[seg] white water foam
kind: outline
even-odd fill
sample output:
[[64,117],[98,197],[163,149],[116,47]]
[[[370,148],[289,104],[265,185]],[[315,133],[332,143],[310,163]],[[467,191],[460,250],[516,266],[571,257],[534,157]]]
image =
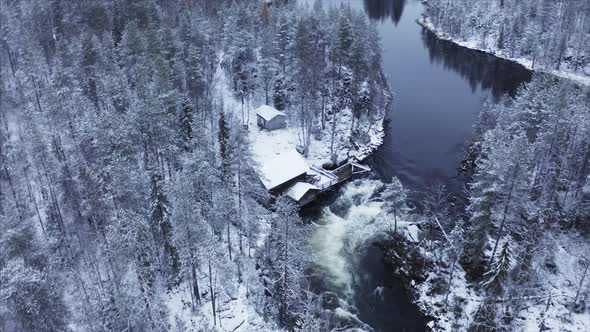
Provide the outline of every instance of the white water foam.
[[[327,282],[336,289],[341,291],[343,296],[350,298],[353,294],[353,264],[359,250],[370,239],[385,232],[389,227],[387,219],[382,210],[382,203],[371,199],[384,183],[377,180],[356,180],[346,185],[341,191],[340,195],[332,206],[336,213],[329,207],[324,208],[322,216],[318,223],[319,224],[310,241],[315,254],[316,263],[326,275]],[[344,211],[336,215],[340,210]]]

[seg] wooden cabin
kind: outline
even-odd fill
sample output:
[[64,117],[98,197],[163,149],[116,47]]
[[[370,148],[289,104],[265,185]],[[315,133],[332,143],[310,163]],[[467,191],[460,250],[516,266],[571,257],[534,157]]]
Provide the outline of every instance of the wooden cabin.
[[263,184],[268,191],[275,195],[287,195],[301,206],[305,205],[316,199],[318,195],[351,178],[356,174],[370,172],[370,168],[354,162],[350,162],[343,165],[332,171],[317,167],[309,166],[304,158],[296,150],[283,152],[268,160],[263,160],[259,161],[261,165],[259,172],[260,178]]
[[268,105],[263,105],[256,109],[257,124],[261,129],[265,129],[270,131],[286,127],[286,121],[287,117],[284,113],[279,111],[273,107]]
[[261,180],[266,189],[273,193],[280,193],[285,191],[296,182],[305,180],[306,175],[310,168],[304,158],[297,151],[293,150],[283,152],[268,160],[260,160],[261,167],[259,173]]

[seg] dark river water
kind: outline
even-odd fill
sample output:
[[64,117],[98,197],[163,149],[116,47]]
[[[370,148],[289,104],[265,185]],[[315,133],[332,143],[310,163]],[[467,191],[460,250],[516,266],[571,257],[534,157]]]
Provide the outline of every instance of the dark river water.
[[[464,179],[457,177],[457,168],[472,137],[475,125],[485,100],[495,101],[503,94],[514,94],[520,84],[530,80],[532,74],[522,66],[440,40],[415,22],[425,10],[418,0],[323,0],[324,6],[339,6],[344,4],[363,11],[377,25],[383,48],[383,69],[395,97],[388,112],[385,142],[370,160],[374,171],[380,179],[387,182],[396,175],[406,187],[416,192],[424,191],[430,184],[443,183],[453,192],[460,192]],[[360,318],[378,331],[423,331],[427,322],[420,315],[418,310],[409,300],[400,282],[383,263],[383,253],[369,242],[359,250],[346,253],[351,282],[352,294],[348,300],[357,307]],[[328,254],[344,251],[351,240],[341,233],[363,233],[354,229],[361,221],[352,219],[365,219],[376,213],[357,205],[352,213],[336,217],[323,218],[326,223],[341,223],[341,227],[329,226],[327,233],[338,233],[343,242],[342,249],[330,247]],[[378,288],[383,289],[382,297],[376,298],[373,291]],[[329,254],[325,265],[329,270],[331,262]],[[344,188],[340,196],[346,196],[349,189]],[[341,275],[342,271],[331,274]]]
[[457,46],[449,42],[440,40],[416,23],[423,11],[423,6],[417,1],[393,0],[367,0],[363,1],[350,1],[351,6],[362,6],[369,17],[377,22],[383,46],[383,68],[395,97],[390,112],[385,142],[374,156],[376,171],[384,180],[396,175],[407,186],[415,190],[420,190],[435,182],[441,182],[449,186],[457,186],[457,168],[470,139],[484,100],[496,98],[505,93],[514,93],[521,82],[530,80],[530,72],[519,65],[479,52]]

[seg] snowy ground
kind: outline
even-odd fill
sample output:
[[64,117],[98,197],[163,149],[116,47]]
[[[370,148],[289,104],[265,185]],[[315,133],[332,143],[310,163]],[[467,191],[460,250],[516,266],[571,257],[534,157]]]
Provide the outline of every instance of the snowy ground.
[[[260,234],[255,247],[250,248],[250,258],[246,255],[247,249],[242,256],[243,268],[243,282],[238,284],[236,276],[229,277],[225,275],[217,275],[217,271],[213,271],[218,279],[214,282],[216,291],[216,320],[213,315],[211,301],[208,274],[200,273],[198,279],[201,295],[201,304],[196,306],[196,311],[193,311],[191,303],[191,290],[187,282],[183,283],[177,288],[163,296],[170,314],[170,325],[174,328],[178,328],[177,320],[183,323],[187,332],[213,331],[218,332],[234,331],[239,332],[249,332],[253,331],[266,332],[282,331],[271,321],[266,321],[262,314],[256,310],[253,301],[259,300],[260,292],[252,292],[253,288],[259,290],[262,286],[258,284],[259,280],[257,275],[253,268],[255,264],[255,252],[263,245],[268,232],[268,224],[265,220],[259,219]],[[235,256],[239,253],[237,229],[232,228],[232,249]],[[232,268],[224,269],[224,273],[238,273],[232,263]],[[219,246],[228,247],[225,239]]]
[[[535,267],[540,277],[540,290],[541,298],[531,299],[530,305],[518,315],[523,330],[537,330],[543,320],[549,331],[590,331],[590,316],[589,312],[581,313],[570,313],[569,305],[572,303],[584,271],[581,260],[590,256],[590,243],[583,237],[573,237],[568,234],[558,234],[556,235],[547,235],[545,240],[548,245],[552,247],[553,256],[552,258],[556,265],[556,270],[552,271],[548,269],[543,261],[537,262]],[[543,318],[549,295],[551,296],[548,309]],[[589,281],[587,278],[582,288],[587,290]]]
[[[458,45],[471,49],[482,51],[488,53],[497,57],[518,63],[530,70],[533,70],[533,63],[531,60],[521,57],[517,58],[511,57],[500,50],[488,46],[484,48],[481,47],[482,43],[478,36],[467,40],[461,40],[452,38],[445,33],[437,30],[428,17],[421,17],[416,22],[433,33],[439,38],[445,40],[450,41]],[[563,69],[559,70],[544,68],[537,68],[533,71],[546,72],[559,77],[566,78],[586,86],[590,86],[590,74],[585,74],[578,72],[574,72]],[[588,67],[586,71],[590,70]]]
[[[230,295],[224,292],[220,292],[218,300],[219,309],[217,313],[219,319],[214,323],[212,312],[210,299],[206,297],[198,308],[198,315],[194,314],[191,309],[190,290],[188,285],[184,284],[166,297],[168,309],[172,313],[170,322],[171,326],[177,326],[176,319],[178,317],[182,320],[189,331],[242,331],[246,332],[255,331],[262,331],[266,332],[277,331],[281,330],[274,327],[269,323],[265,322],[260,313],[256,312],[253,305],[249,303],[246,286],[241,284],[234,294]],[[202,276],[201,285],[207,285],[206,276]]]
[[[569,234],[551,235],[547,234],[543,242],[551,248],[547,251],[553,253],[551,259],[556,265],[555,271],[547,267],[545,257],[538,258],[533,264],[533,272],[539,280],[534,291],[535,296],[524,296],[517,299],[504,298],[497,303],[499,314],[503,305],[512,305],[511,300],[522,300],[524,304],[523,309],[516,313],[511,328],[515,331],[590,331],[590,316],[587,311],[580,313],[570,312],[570,306],[575,296],[585,268],[579,262],[590,254],[590,243],[582,237],[578,238]],[[431,322],[429,326],[436,331],[462,330],[467,328],[472,321],[479,305],[483,302],[483,294],[476,293],[471,285],[465,280],[465,273],[458,264],[453,279],[451,293],[448,300],[448,308],[444,303],[444,294],[433,294],[431,291],[433,280],[439,277],[448,278],[449,269],[441,269],[437,271],[431,271],[426,281],[416,286],[414,290],[418,296],[417,303],[423,312],[435,317],[436,321]],[[589,281],[586,279],[582,288],[587,290]],[[455,303],[461,310],[456,310]],[[545,329],[541,329],[541,325],[545,325]]]
[[[248,105],[244,104],[244,121],[248,126],[250,139],[256,159],[260,161],[268,160],[284,151],[294,151],[298,145],[301,145],[298,126],[289,119],[286,128],[272,131],[262,130],[257,127],[255,109],[262,105]],[[377,120],[368,132],[370,142],[362,146],[357,150],[350,146],[350,129],[352,118],[352,111],[347,109],[340,112],[337,125],[334,151],[338,151],[338,162],[344,161],[350,157],[361,161],[382,144],[384,136],[383,123],[382,119]],[[229,86],[227,77],[223,69],[219,66],[215,75],[216,94],[222,98],[225,109],[233,113],[238,119],[242,120],[242,105],[234,96]],[[306,158],[310,166],[320,166],[331,161],[330,150],[330,129],[326,128],[325,133],[321,140],[312,136],[309,152]],[[288,118],[290,112],[286,110]],[[328,127],[332,124],[326,124]]]

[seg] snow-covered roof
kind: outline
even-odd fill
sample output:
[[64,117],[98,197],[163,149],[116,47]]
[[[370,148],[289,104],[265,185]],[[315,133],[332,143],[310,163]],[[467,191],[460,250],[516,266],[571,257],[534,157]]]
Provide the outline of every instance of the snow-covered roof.
[[416,243],[419,242],[419,238],[420,230],[416,225],[412,224],[407,227],[407,235],[409,236],[409,240]]
[[295,150],[291,150],[283,152],[270,160],[258,160],[261,164],[260,171],[260,177],[265,187],[269,190],[274,188],[290,180],[307,172],[310,168],[304,158]]
[[279,111],[273,107],[268,105],[262,105],[256,109],[256,114],[264,119],[264,120],[269,121],[278,116],[286,116],[284,113]]
[[295,200],[298,201],[310,190],[318,190],[320,189],[316,186],[312,184],[304,182],[297,182],[287,191],[287,195],[288,195]]

